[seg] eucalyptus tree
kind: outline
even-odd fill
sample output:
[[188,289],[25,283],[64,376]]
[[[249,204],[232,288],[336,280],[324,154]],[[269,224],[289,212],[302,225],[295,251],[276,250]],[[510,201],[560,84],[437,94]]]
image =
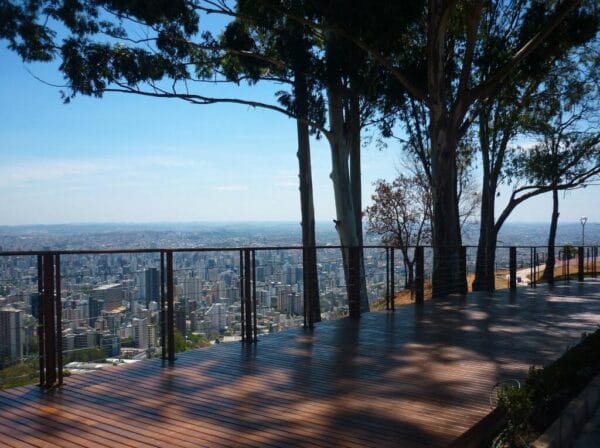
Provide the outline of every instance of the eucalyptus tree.
[[555,260],[555,243],[559,211],[559,191],[581,188],[598,179],[600,175],[600,123],[597,118],[599,105],[598,86],[594,81],[595,74],[584,71],[579,74],[580,65],[566,75],[563,67],[557,67],[546,82],[547,89],[530,110],[530,132],[538,139],[534,145],[522,151],[513,158],[512,163],[516,175],[527,180],[530,184],[539,186],[535,191],[552,193],[552,210],[548,240],[548,254],[543,275],[546,280],[552,280],[554,276]]
[[[588,76],[594,72],[591,65],[580,57],[582,45],[588,45],[596,39],[598,27],[598,17],[585,11],[568,18],[565,22],[530,59],[511,74],[494,96],[481,102],[477,120],[479,147],[483,176],[482,181],[480,227],[475,279],[473,283],[473,290],[495,290],[495,262],[498,233],[506,220],[519,204],[546,191],[542,186],[527,185],[526,178],[518,178],[525,173],[522,169],[515,171],[509,163],[517,146],[516,141],[524,139],[531,130],[535,116],[530,110],[543,99],[552,96],[550,85],[560,81],[564,85],[576,82],[576,73],[585,70]],[[499,184],[513,182],[513,191],[497,216],[496,211]],[[498,40],[492,36],[507,33],[501,29],[488,27],[488,48],[485,52],[491,55],[505,50],[493,43]],[[484,80],[489,75],[483,71],[480,75]],[[536,114],[542,111],[538,106]],[[581,61],[582,65],[573,59]]]
[[[301,28],[310,45],[303,47],[304,63],[297,65],[301,68],[295,75],[307,76],[314,81],[311,85],[320,87],[320,93],[313,89],[308,99],[322,106],[325,115],[313,119],[310,124],[315,132],[326,139],[330,146],[332,165],[331,173],[336,209],[335,227],[340,239],[347,283],[350,289],[349,273],[352,268],[360,270],[360,304],[362,310],[368,310],[368,302],[364,272],[364,259],[362,253],[362,236],[361,133],[364,128],[378,119],[379,114],[378,103],[383,74],[381,68],[369,61],[364,51],[358,50],[349,42],[334,33],[324,32],[314,28],[309,24],[341,20],[355,27],[370,28],[372,33],[378,24],[372,16],[367,22],[364,2],[352,2],[343,8],[337,8],[329,4],[317,4],[313,2],[288,2],[273,0],[264,0],[256,2],[238,2],[236,21],[231,25],[241,34],[233,40],[248,46],[244,49],[236,49],[236,53],[258,47],[266,55],[288,58],[291,62],[298,57],[288,50],[295,47],[289,43],[289,32]],[[254,70],[254,61],[233,56],[234,65],[246,75]],[[287,92],[280,92],[280,102],[292,108],[298,105],[298,96]],[[356,267],[350,268],[350,248],[356,248],[359,254]]]
[[[145,1],[139,0],[115,1],[30,1],[20,4],[5,0],[0,0],[0,36],[9,40],[9,45],[26,60],[51,60],[57,57],[61,62],[60,68],[67,82],[63,93],[66,103],[78,94],[100,97],[109,92],[127,93],[154,97],[179,99],[194,104],[232,103],[268,109],[296,119],[297,129],[302,227],[304,287],[313,321],[320,320],[319,293],[316,264],[314,211],[310,157],[309,124],[318,130],[321,116],[319,96],[310,94],[313,89],[309,45],[300,26],[288,24],[279,35],[278,55],[266,54],[259,48],[249,48],[242,32],[247,25],[235,21],[224,28],[220,37],[200,28],[200,21],[206,19],[206,15],[217,13],[231,22],[239,16],[238,11],[226,2]],[[254,100],[250,98],[215,96],[214,84],[229,81],[239,83],[243,78],[253,85],[260,80],[292,86],[293,92],[280,95],[280,103]],[[251,2],[238,2],[252,15],[252,20],[266,22],[260,11],[248,10]],[[67,35],[60,41],[54,27]],[[242,65],[246,73],[239,72]]]
[[[362,248],[362,217],[360,171],[361,130],[373,110],[365,92],[372,83],[372,74],[368,73],[365,55],[334,34],[308,36],[306,29],[275,14],[282,4],[296,15],[310,21],[321,21],[331,11],[312,7],[300,2],[157,1],[151,3],[139,0],[113,1],[29,1],[21,5],[5,0],[1,0],[0,7],[8,13],[0,28],[12,47],[25,58],[42,60],[57,57],[61,60],[60,69],[68,82],[63,93],[66,103],[79,94],[100,97],[107,93],[124,93],[161,98],[173,98],[196,104],[232,103],[265,108],[297,119],[303,224],[303,244],[310,248],[315,246],[308,132],[309,128],[326,136],[332,151],[332,178],[336,203],[336,226],[342,246]],[[270,102],[241,97],[224,97],[211,94],[213,84],[225,81],[247,81],[251,84],[264,80],[291,87],[278,93],[277,101]],[[219,38],[200,28],[200,19],[209,14],[217,14],[231,21]],[[319,299],[316,280],[316,256],[314,251],[308,251],[306,274],[311,276],[312,297]],[[361,274],[361,308],[367,311],[368,305],[362,256],[358,256]],[[58,23],[61,28],[62,42],[51,27]],[[352,13],[355,22],[362,17],[357,10]],[[315,79],[319,79],[324,90],[318,91]],[[344,249],[344,261],[348,263],[348,251]]]
[[[585,2],[581,0],[565,0],[558,2],[507,0],[491,1],[487,0],[453,1],[430,0],[425,2],[385,2],[372,5],[372,9],[385,9],[388,5],[401,3],[406,8],[418,8],[420,12],[410,26],[382,27],[378,36],[358,32],[341,21],[330,24],[314,24],[313,26],[336,33],[368,53],[371,58],[385,68],[401,88],[413,99],[425,106],[428,119],[429,154],[433,199],[433,226],[432,241],[434,248],[433,297],[464,290],[466,279],[461,278],[460,259],[461,238],[458,199],[457,155],[460,142],[477,117],[482,103],[493,98],[506,79],[544,45],[555,30],[568,19],[574,22],[583,17],[595,14],[594,1]],[[513,11],[514,25],[509,33],[496,36],[495,47],[504,48],[502,53],[495,52],[491,57],[480,51],[485,43],[484,29],[490,16],[493,20],[506,20],[506,16],[498,11]],[[478,76],[482,71],[488,74],[484,80]]]
[[[321,132],[324,120],[323,98],[315,75],[319,61],[313,54],[311,36],[303,25],[292,22],[255,2],[239,1],[235,9],[226,9],[223,4],[211,8],[209,12],[229,15],[234,19],[226,27],[220,38],[223,72],[226,78],[237,83],[244,81],[253,84],[263,81],[270,82],[276,81],[284,86],[289,86],[289,90],[279,90],[277,94],[279,104],[286,109],[288,114],[296,119],[302,224],[304,292],[314,321],[320,321],[320,314],[312,176],[310,148],[310,135]],[[309,15],[311,10],[300,2],[296,2],[294,6],[298,15]]]

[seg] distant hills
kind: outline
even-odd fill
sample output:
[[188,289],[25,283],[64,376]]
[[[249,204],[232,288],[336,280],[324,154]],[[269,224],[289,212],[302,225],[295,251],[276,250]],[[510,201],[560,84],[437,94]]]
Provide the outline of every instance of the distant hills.
[[[0,245],[5,250],[26,246],[30,247],[40,246],[56,248],[134,247],[221,246],[237,246],[250,244],[269,245],[299,245],[301,240],[301,230],[299,222],[219,222],[165,223],[106,223],[0,226]],[[515,246],[546,245],[549,227],[549,223],[512,223],[505,225],[500,233],[498,246]],[[557,245],[570,244],[579,245],[581,241],[581,224],[577,223],[559,223],[557,235]],[[339,244],[333,223],[320,221],[317,225],[317,244]],[[585,229],[585,244],[600,244],[600,223],[588,222]],[[465,228],[463,240],[465,245],[477,245],[478,233],[478,223],[471,223]],[[365,244],[377,244],[378,240],[367,235]],[[29,244],[22,244],[26,239]]]

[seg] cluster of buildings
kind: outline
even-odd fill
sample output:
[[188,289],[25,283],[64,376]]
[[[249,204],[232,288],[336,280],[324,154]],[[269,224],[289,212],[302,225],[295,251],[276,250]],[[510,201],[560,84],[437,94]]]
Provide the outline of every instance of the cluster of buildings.
[[[160,353],[160,273],[156,254],[66,255],[61,258],[62,345],[64,361],[93,361],[105,358],[140,359]],[[183,337],[197,335],[212,340],[225,337],[233,340],[241,335],[241,317],[239,271],[239,253],[235,251],[225,252],[188,252],[176,254],[174,275],[175,291],[175,327]],[[37,290],[37,266],[35,257],[0,257],[0,357],[6,363],[35,355],[37,347],[37,321],[40,305]],[[287,250],[256,251],[256,288],[258,329],[263,334],[303,324],[303,297],[301,251]],[[348,313],[344,275],[339,250],[328,250],[321,256],[320,265],[321,308],[325,319],[340,317]]]

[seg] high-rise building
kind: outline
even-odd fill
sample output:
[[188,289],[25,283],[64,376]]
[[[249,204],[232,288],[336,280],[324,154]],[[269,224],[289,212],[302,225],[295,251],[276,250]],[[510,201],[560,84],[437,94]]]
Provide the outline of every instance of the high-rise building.
[[148,334],[149,340],[148,342],[150,347],[156,347],[158,344],[158,338],[157,329],[156,325],[152,324],[148,324]]
[[68,354],[74,350],[75,346],[75,335],[69,330],[70,331],[63,330],[62,341],[62,349],[65,354]]
[[23,349],[24,335],[22,323],[23,311],[10,308],[5,308],[0,310],[0,356],[12,359],[20,359],[23,355]]
[[149,322],[147,318],[139,319],[141,318],[133,318],[132,322],[133,332],[134,345],[138,348],[146,349],[149,345],[149,331],[148,326]]
[[201,297],[202,286],[202,282],[199,278],[195,277],[186,277],[183,282],[183,295],[190,299],[197,299]]
[[146,307],[148,307],[151,301],[160,301],[160,281],[159,272],[157,268],[149,268],[144,271],[144,298],[146,302]]
[[[91,295],[95,300],[104,300],[104,309],[110,311],[114,310],[123,306],[123,291],[121,283],[114,283],[100,286],[93,289]],[[93,315],[90,311],[90,317]]]
[[227,317],[226,308],[223,304],[219,303],[215,303],[208,308],[205,314],[205,318],[210,322],[210,333],[218,333],[224,330],[227,322]]
[[88,300],[89,306],[89,326],[93,328],[97,319],[101,317],[101,313],[104,308],[104,301],[98,298],[94,295],[91,295]]
[[257,297],[259,306],[260,306],[264,308],[270,308],[271,306],[271,295],[268,289],[261,289],[257,291]]
[[88,329],[75,334],[74,344],[74,348],[76,349],[93,348],[97,346],[97,331]]
[[108,333],[101,335],[100,345],[104,352],[107,357],[115,357],[119,355],[120,349],[120,342],[119,337],[113,334]]
[[175,303],[175,327],[181,334],[185,335],[187,331],[186,318],[186,311],[185,304],[181,303]]
[[116,334],[119,328],[122,321],[123,315],[117,312],[109,312],[103,311],[102,315],[106,322],[106,330],[112,334]]
[[264,282],[265,280],[265,268],[262,266],[257,266],[256,269],[256,280],[259,282]]

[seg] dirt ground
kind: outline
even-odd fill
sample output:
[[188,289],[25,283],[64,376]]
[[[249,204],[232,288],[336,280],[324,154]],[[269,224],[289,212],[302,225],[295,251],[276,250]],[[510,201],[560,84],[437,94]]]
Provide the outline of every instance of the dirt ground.
[[[497,290],[502,289],[507,289],[509,286],[509,282],[508,278],[509,272],[508,268],[496,271],[496,279],[495,286]],[[398,305],[409,304],[414,302],[414,294],[409,290],[402,289],[396,293],[395,300],[395,304]],[[425,282],[425,300],[429,300],[431,297],[431,282]],[[555,269],[555,279],[558,280],[563,278],[563,266],[557,266]],[[578,272],[578,268],[577,264],[569,264],[569,276],[576,276]],[[475,277],[475,273],[468,273],[467,278],[469,291],[472,291],[472,284]],[[591,262],[590,263],[586,263],[585,272],[591,273],[593,269]],[[377,303],[375,309],[385,309],[385,304],[382,300],[380,303]],[[538,273],[538,281],[540,281],[543,272]],[[599,269],[600,265],[596,267]]]
[[[402,290],[396,293],[395,302],[396,305],[400,305],[412,303],[414,302],[414,296],[410,290]],[[508,270],[499,270],[496,274],[496,289],[503,289],[508,288],[509,284],[507,277],[508,273]],[[429,300],[431,297],[431,283],[426,281],[425,288],[425,300]],[[472,284],[475,277],[475,273],[467,273],[467,279],[469,291],[472,291]]]

